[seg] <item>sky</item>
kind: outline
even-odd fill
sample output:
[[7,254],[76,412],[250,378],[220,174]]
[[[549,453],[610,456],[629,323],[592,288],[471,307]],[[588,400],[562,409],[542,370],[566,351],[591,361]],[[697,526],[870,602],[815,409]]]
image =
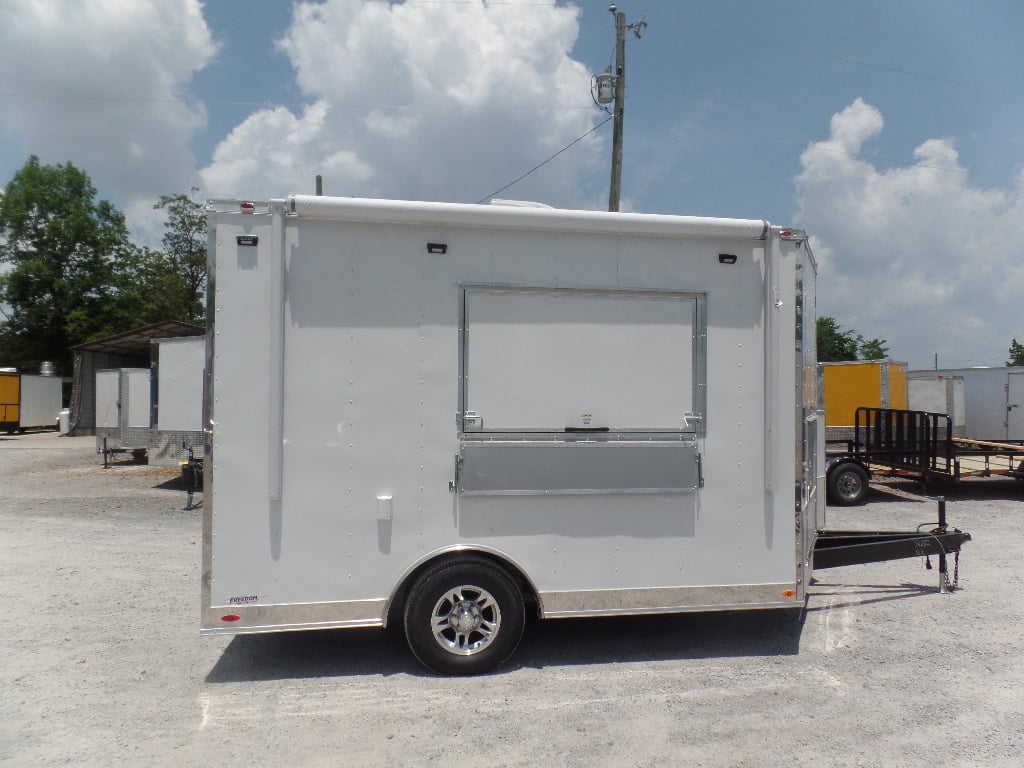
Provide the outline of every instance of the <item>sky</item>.
[[[70,162],[88,173],[101,196],[125,212],[136,241],[158,243],[162,222],[153,205],[161,195],[198,190],[197,197],[266,198],[314,192],[316,174],[322,174],[325,194],[473,203],[495,196],[570,208],[607,209],[612,125],[591,98],[592,78],[614,61],[614,17],[605,2],[552,0],[3,0],[0,9],[0,175],[2,187],[33,153],[47,164]],[[629,24],[645,21],[641,37],[627,37],[622,210],[766,220],[810,232],[818,267],[818,312],[869,338],[886,339],[891,357],[915,369],[1004,364],[1012,338],[1024,340],[1024,8],[1020,0],[717,0],[648,0],[617,4]]]

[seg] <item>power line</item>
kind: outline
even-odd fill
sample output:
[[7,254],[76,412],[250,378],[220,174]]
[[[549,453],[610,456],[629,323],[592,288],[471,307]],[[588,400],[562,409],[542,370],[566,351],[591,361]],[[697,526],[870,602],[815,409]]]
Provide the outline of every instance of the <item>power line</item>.
[[[189,106],[200,104],[205,107],[219,107],[230,106],[274,109],[282,107],[298,109],[308,107],[320,101],[230,100],[207,99],[198,95],[191,99],[175,97],[158,98],[142,96],[97,94],[52,95],[0,89],[0,99],[18,99],[26,102],[93,103],[99,102],[133,104],[178,104]],[[593,104],[518,104],[513,103],[502,105],[493,105],[473,108],[479,112],[492,112],[533,110],[544,111],[563,110],[567,111],[592,110]],[[332,102],[328,103],[331,109],[368,110],[415,110],[424,108],[419,104],[397,104],[358,102]]]
[[553,160],[557,157],[613,119],[613,116],[610,116],[603,121],[595,126],[584,134],[580,136],[536,166],[501,188],[478,200],[477,204],[483,203],[511,187]]

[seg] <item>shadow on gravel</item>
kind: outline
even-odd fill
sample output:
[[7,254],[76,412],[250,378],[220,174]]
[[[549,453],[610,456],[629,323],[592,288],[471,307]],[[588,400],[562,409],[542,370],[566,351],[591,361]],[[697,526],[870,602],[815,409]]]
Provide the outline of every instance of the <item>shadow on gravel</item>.
[[[520,669],[596,664],[758,656],[797,655],[803,616],[798,610],[779,610],[627,617],[528,621],[523,641],[511,660],[493,674],[501,674]],[[402,630],[391,628],[387,630],[327,630],[234,637],[206,678],[208,683],[347,676],[408,674],[434,676],[420,666],[406,646]]]
[[[154,489],[159,490],[177,491],[183,493],[187,493],[187,484],[184,478],[179,474],[168,479],[153,486]],[[197,496],[201,494],[201,489],[195,492]]]
[[555,620],[531,623],[520,647],[510,662],[510,668],[564,666],[573,665],[739,657],[744,656],[784,656],[797,654],[803,624],[801,610],[767,610],[761,611],[713,612],[669,615]]
[[[959,482],[933,481],[925,485],[917,481],[888,479],[872,483],[871,492],[864,503],[868,504],[893,501],[898,493],[907,493],[925,497],[943,496],[949,501],[980,501],[987,500],[1002,501],[1006,500],[1024,502],[1024,481],[1007,477],[994,477],[990,478],[966,478]],[[922,498],[924,502],[932,501],[927,498]],[[888,493],[889,488],[897,493]]]
[[206,677],[206,682],[212,683],[347,676],[410,674],[427,674],[405,646],[401,631],[372,629],[346,629],[235,636]]
[[[883,585],[839,584],[813,585],[808,591],[809,600],[807,609],[809,613],[832,610],[839,608],[867,605],[930,595],[935,595],[938,591],[938,585],[931,586],[909,583],[898,585]],[[815,604],[827,599],[826,604]],[[833,598],[848,598],[838,601]]]

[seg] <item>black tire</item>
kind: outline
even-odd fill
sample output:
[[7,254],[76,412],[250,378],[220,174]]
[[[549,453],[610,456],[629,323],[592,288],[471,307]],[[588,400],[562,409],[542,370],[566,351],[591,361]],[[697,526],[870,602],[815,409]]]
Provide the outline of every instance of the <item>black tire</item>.
[[411,589],[405,604],[404,625],[408,645],[418,660],[429,669],[444,674],[480,674],[496,668],[512,655],[520,641],[525,623],[525,608],[521,590],[503,568],[481,557],[464,556],[437,564],[419,577]]
[[828,475],[827,484],[828,501],[839,506],[852,506],[862,503],[867,496],[869,485],[868,473],[859,465],[851,462],[844,462],[832,468]]

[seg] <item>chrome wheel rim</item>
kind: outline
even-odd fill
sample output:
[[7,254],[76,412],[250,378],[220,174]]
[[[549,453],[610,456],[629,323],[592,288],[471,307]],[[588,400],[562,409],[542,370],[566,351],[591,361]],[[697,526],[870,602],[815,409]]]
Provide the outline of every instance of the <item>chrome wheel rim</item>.
[[447,652],[458,655],[470,656],[485,650],[495,639],[500,628],[501,614],[498,604],[492,595],[484,589],[469,584],[450,589],[436,602],[431,616],[432,634],[436,642]]
[[861,493],[863,485],[859,476],[854,472],[845,472],[838,478],[837,489],[840,495],[846,499],[854,499]]

